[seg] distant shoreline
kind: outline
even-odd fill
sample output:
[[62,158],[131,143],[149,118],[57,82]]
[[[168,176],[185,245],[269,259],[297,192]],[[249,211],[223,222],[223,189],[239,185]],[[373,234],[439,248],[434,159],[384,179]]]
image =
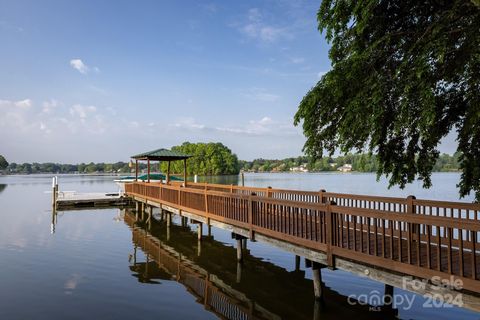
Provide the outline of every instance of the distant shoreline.
[[[56,176],[54,175],[63,176],[99,176],[97,177],[103,176],[118,177],[131,175],[135,173],[126,173],[64,173],[42,172],[38,172],[36,173],[0,173],[0,176],[22,176],[47,175]],[[303,174],[307,175],[309,174],[336,174],[340,175],[351,174],[376,174],[376,172],[350,171],[351,172],[329,171],[323,171],[301,172],[292,172],[288,171],[278,172],[273,171],[271,172],[243,172],[247,174]],[[237,176],[241,174],[242,173],[237,174],[210,175],[196,175],[199,177],[209,177],[232,176]],[[431,173],[461,173],[461,170],[453,170],[451,171],[434,171]],[[180,176],[183,174],[171,174],[171,176]],[[193,177],[195,175],[189,175],[189,177]],[[141,174],[146,174],[146,172],[142,172]]]

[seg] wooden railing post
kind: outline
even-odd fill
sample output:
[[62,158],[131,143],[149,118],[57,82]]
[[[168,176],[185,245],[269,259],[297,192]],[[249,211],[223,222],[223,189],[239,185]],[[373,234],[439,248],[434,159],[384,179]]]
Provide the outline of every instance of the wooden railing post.
[[332,247],[334,244],[334,228],[333,221],[334,221],[332,208],[336,203],[333,201],[328,201],[326,204],[326,220],[327,242],[327,264],[330,269],[334,269],[335,265],[334,257],[332,251]]
[[272,196],[272,193],[271,192],[272,188],[273,187],[269,186],[267,188],[267,195],[265,195],[269,198],[273,197]]
[[205,214],[208,214],[208,197],[207,190],[205,187],[204,191],[204,195],[205,209]]
[[248,197],[248,215],[249,233],[249,237],[251,241],[254,241],[253,221],[253,196],[257,196],[256,195],[255,193],[251,193]]
[[[419,234],[419,225],[414,223],[409,222],[407,225],[407,253],[408,255],[407,260],[409,264],[412,262],[412,242],[414,242],[416,238],[412,236],[418,234]],[[407,208],[407,214],[415,214],[416,212],[413,202],[416,198],[412,195],[411,195],[406,198],[407,204],[406,202]]]
[[181,188],[182,187],[178,186],[178,197],[177,202],[178,200],[178,205],[181,205]]
[[325,203],[326,201],[325,196],[324,198],[324,194],[326,191],[325,189],[321,189],[320,191],[319,189],[319,197],[320,203]]

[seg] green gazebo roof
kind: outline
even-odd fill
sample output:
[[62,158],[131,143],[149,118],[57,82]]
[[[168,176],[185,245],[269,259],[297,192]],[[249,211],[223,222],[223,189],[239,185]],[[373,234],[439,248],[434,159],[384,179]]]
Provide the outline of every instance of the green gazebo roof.
[[165,161],[171,161],[188,159],[189,158],[193,156],[186,154],[185,154],[181,152],[165,149],[161,148],[163,149],[159,149],[139,154],[132,156],[131,158],[138,160],[144,160]]

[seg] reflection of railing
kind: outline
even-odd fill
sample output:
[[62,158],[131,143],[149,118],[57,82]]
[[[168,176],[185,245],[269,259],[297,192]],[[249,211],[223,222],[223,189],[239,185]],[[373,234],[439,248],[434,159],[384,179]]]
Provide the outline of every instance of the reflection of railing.
[[[144,229],[136,227],[132,228],[133,236],[133,242],[141,248],[152,259],[162,268],[168,273],[173,275],[176,280],[185,285],[192,294],[209,310],[220,316],[220,318],[245,320],[248,319],[279,319],[279,317],[257,306],[249,301],[240,301],[239,299],[225,293],[214,283],[209,278],[208,272],[199,267],[194,265],[179,254],[173,250],[169,250],[165,245],[162,245],[159,239],[148,235]],[[126,215],[125,220],[129,225],[133,226],[135,220],[130,216]],[[238,293],[239,296],[243,295]]]
[[327,253],[329,264],[333,266],[335,256],[380,266],[389,270],[428,279],[437,276],[444,278],[454,275],[462,280],[464,289],[480,293],[479,272],[477,261],[479,257],[480,205],[454,202],[418,200],[413,197],[403,198],[380,197],[331,193],[323,191],[313,192],[203,184],[190,184],[185,188],[178,184],[170,185],[134,182],[125,186],[127,194],[141,197],[209,218],[249,230],[251,234],[258,233]]

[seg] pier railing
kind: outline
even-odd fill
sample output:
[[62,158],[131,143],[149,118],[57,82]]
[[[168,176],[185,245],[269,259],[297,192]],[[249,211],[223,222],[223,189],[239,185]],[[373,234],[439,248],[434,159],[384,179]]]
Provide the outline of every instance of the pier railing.
[[213,184],[189,184],[187,188],[177,184],[170,185],[137,182],[126,185],[126,194],[137,196],[182,210],[248,230],[252,238],[257,233],[326,253],[329,266],[335,267],[335,258],[339,257],[426,279],[436,276],[448,279],[451,275],[462,280],[464,289],[480,293],[479,269],[477,263],[479,256],[480,220],[480,204],[424,200],[413,197],[401,198],[332,193],[322,190],[317,192],[262,188],[254,188]]

